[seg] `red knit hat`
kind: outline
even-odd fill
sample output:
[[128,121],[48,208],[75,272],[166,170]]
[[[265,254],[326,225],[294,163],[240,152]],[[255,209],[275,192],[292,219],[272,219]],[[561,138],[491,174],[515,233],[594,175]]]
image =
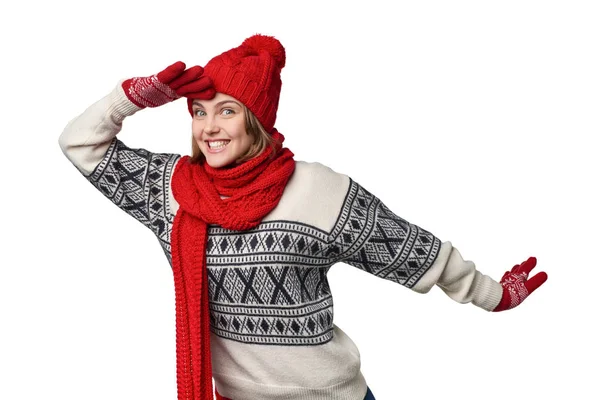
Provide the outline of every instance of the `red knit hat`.
[[[245,39],[240,46],[227,51],[211,59],[204,68],[204,74],[212,79],[216,91],[232,96],[242,102],[259,120],[268,133],[272,130],[275,123],[281,87],[281,70],[285,65],[286,57],[284,48],[278,40],[270,36],[257,34]],[[192,99],[188,99],[188,109],[192,115]]]

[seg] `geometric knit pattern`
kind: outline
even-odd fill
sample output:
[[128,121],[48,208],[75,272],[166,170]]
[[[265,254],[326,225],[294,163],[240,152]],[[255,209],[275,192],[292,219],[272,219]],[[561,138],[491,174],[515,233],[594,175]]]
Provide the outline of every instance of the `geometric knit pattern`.
[[131,149],[114,137],[104,159],[87,178],[97,188],[110,200],[120,208],[154,232],[170,262],[171,253],[170,248],[170,231],[173,223],[170,213],[168,190],[173,169],[180,156],[176,154],[158,153],[152,153],[144,149]]
[[[229,230],[216,225],[209,225],[206,252],[209,283],[209,298],[211,331],[220,337],[244,343],[270,345],[316,345],[328,342],[333,336],[333,300],[327,278],[327,271],[337,262],[347,263],[374,275],[411,288],[433,263],[440,249],[441,241],[427,231],[409,223],[391,212],[380,200],[351,179],[350,186],[336,222],[330,233],[304,223],[280,220],[263,222],[251,229],[244,231]],[[104,159],[88,179],[115,204],[148,227],[156,234],[170,263],[170,237],[173,221],[168,203],[169,178],[179,156],[174,154],[159,154],[140,149],[130,149],[115,138]]]
[[341,261],[359,268],[378,277],[390,280],[410,288],[424,275],[435,260],[439,252],[441,241],[431,233],[397,216],[384,205],[378,198],[356,183],[352,181],[337,223],[332,233],[341,249],[340,254]]
[[207,243],[207,260],[209,283],[209,299],[211,306],[211,326],[214,333],[222,337],[242,342],[264,344],[293,345],[322,344],[333,338],[333,302],[326,274],[334,262],[326,256],[331,245],[327,233],[309,226],[287,221],[267,221],[248,231],[233,231],[213,225],[209,226],[209,237]]

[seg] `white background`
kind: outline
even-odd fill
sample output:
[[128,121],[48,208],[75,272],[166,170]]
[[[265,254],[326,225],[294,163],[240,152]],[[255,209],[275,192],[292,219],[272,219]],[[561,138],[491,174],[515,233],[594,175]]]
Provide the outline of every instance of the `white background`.
[[[154,74],[177,60],[200,65],[254,33],[274,35],[288,50],[277,125],[298,160],[318,161],[358,181],[402,217],[451,242],[483,272],[499,280],[505,270],[533,255],[550,279],[519,308],[503,313],[487,313],[473,306],[456,304],[436,288],[424,296],[341,263],[328,274],[335,301],[335,321],[356,343],[361,352],[362,371],[378,400],[449,398],[454,399],[493,399],[598,398],[598,283],[599,169],[597,136],[600,131],[600,9],[595,1],[435,1],[387,2],[243,2],[214,0],[210,2],[101,1],[72,3],[64,1],[13,3],[0,9],[2,104],[2,253],[0,276],[0,399],[176,399],[174,289],[170,267],[153,233],[110,203],[86,181],[61,153],[57,140],[67,122],[110,91],[120,79]],[[157,109],[145,110],[126,120],[120,138],[131,147],[143,147],[151,151],[189,154],[190,122],[183,99]]]

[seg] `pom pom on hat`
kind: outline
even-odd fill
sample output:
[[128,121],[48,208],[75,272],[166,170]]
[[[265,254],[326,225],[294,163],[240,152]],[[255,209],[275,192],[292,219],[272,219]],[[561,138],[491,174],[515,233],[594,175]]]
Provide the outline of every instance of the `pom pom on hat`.
[[285,49],[278,40],[271,36],[256,34],[244,40],[242,45],[253,49],[258,52],[260,50],[266,50],[276,62],[279,68],[281,69],[285,67],[286,57]]
[[[216,91],[234,97],[240,101],[256,116],[267,132],[271,132],[274,127],[282,83],[280,75],[286,61],[285,49],[277,39],[271,36],[256,34],[244,40],[240,46],[226,51],[210,60],[204,68],[204,75],[209,76],[212,80]],[[188,99],[188,110],[192,113],[192,99]]]

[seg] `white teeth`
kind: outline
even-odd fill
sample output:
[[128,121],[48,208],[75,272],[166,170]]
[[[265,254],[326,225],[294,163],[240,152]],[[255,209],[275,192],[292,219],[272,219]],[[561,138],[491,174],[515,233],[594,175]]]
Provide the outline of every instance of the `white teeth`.
[[227,145],[228,141],[215,141],[213,142],[208,142],[208,144],[209,148],[214,149],[216,149],[224,147]]

